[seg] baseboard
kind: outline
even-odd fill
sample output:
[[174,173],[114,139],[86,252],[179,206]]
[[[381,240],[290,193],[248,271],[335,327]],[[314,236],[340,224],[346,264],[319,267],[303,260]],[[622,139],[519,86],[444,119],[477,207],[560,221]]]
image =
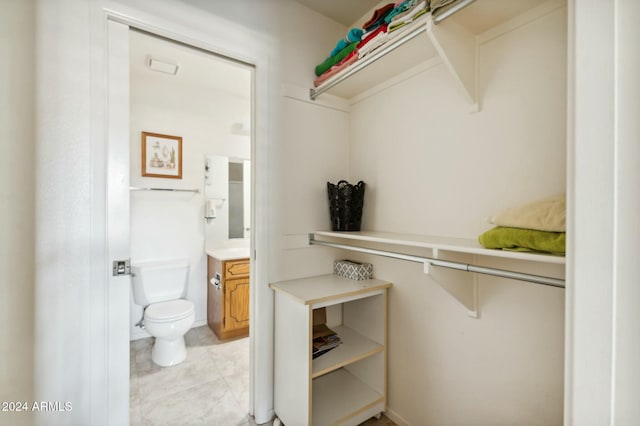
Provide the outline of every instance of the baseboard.
[[202,319],[204,320],[195,321],[192,327],[190,328],[194,328],[202,326],[207,325],[207,321],[206,319]]
[[387,409],[384,413],[386,417],[387,417],[397,425],[400,426],[410,426],[409,422],[407,421],[394,411],[388,408]]

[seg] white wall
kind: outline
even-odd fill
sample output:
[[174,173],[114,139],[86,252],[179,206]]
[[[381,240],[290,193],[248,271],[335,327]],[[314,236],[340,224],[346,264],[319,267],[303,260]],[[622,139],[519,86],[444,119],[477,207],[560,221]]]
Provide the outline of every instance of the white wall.
[[[0,210],[0,270],[4,271],[0,283],[0,307],[2,326],[0,338],[0,402],[33,400],[34,294],[35,270],[33,261],[35,252],[34,242],[35,172],[34,162],[35,144],[35,92],[34,87],[35,10],[33,1],[23,1],[1,0],[2,13],[0,17],[0,93],[2,93],[0,108],[0,144],[2,151],[0,158],[0,197],[2,206]],[[0,424],[27,425],[33,422],[30,412],[1,412]]]
[[278,168],[270,189],[272,199],[277,207],[275,216],[272,220],[274,227],[274,237],[271,243],[272,250],[277,253],[271,266],[270,279],[275,281],[332,272],[335,250],[321,248],[312,250],[302,248],[309,232],[330,227],[326,185],[327,181],[335,182],[348,177],[349,114],[347,104],[330,96],[314,102],[308,99],[308,90],[315,76],[314,68],[326,58],[337,42],[346,33],[346,27],[294,2],[288,2],[286,15],[297,19],[285,19],[280,29],[280,45],[283,52],[296,52],[295,61],[289,61],[283,71],[283,85],[281,102],[278,106],[282,115],[282,131],[279,144],[274,147],[274,167]]
[[[444,65],[437,65],[351,106],[350,178],[367,182],[363,223],[363,229],[432,235],[474,238],[490,227],[488,217],[505,208],[565,191],[566,73],[566,8],[480,44],[479,51],[480,112],[473,113]],[[389,325],[388,406],[391,414],[412,425],[434,425],[451,424],[478,425],[563,424],[564,291],[559,289],[485,276],[478,277],[480,319],[473,319],[430,277],[423,274],[421,265],[378,257],[349,256],[374,263],[374,275],[394,282],[389,299]],[[479,258],[476,262],[504,269],[526,270],[543,275],[563,273],[560,268]]]
[[[195,326],[204,325],[207,319],[206,299],[207,271],[205,244],[216,245],[227,239],[227,233],[207,232],[207,228],[220,227],[218,222],[206,224],[204,217],[205,187],[204,180],[204,156],[211,155],[244,158],[250,158],[250,138],[231,134],[231,125],[241,117],[251,117],[251,100],[208,85],[207,81],[189,81],[187,85],[178,75],[174,77],[146,70],[146,73],[133,72],[131,82],[130,182],[133,187],[148,187],[198,189],[198,194],[188,193],[131,191],[131,262],[179,258],[188,259],[190,266],[187,299],[194,302],[196,311]],[[141,177],[141,131],[180,136],[183,138],[183,162],[182,179]],[[142,308],[131,300],[131,339],[149,336],[147,332],[134,325],[142,316]],[[141,49],[148,49],[143,53],[158,56],[153,49],[136,47],[151,36],[131,31],[132,60],[139,58]],[[232,63],[228,65],[238,73],[243,73],[246,86],[246,93],[250,93],[251,82],[250,71]],[[186,73],[192,64],[183,62],[178,73]],[[154,39],[157,44],[164,45],[166,41]],[[219,62],[220,58],[210,57],[211,61]],[[187,48],[175,46],[179,50]],[[205,241],[207,234],[211,240]]]

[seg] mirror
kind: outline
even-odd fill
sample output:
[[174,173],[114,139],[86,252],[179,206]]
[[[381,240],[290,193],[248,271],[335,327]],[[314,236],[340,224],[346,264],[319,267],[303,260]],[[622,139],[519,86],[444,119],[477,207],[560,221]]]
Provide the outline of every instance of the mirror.
[[207,219],[207,241],[211,242],[232,239],[248,239],[250,235],[251,208],[250,203],[251,198],[250,193],[251,183],[250,174],[251,168],[249,160],[220,156],[206,155],[205,160],[205,190],[204,195],[206,200],[212,200],[215,206],[215,219]]
[[229,239],[240,238],[245,238],[244,209],[244,203],[243,164],[238,162],[229,162],[228,185],[229,220],[228,225],[228,229]]

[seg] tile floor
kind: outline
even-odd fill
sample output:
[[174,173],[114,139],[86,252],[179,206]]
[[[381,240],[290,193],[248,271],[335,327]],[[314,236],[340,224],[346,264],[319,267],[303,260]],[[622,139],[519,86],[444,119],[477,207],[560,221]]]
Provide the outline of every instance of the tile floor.
[[[167,368],[163,368],[154,364],[151,359],[152,338],[133,341],[130,346],[130,422],[131,426],[174,425],[241,426],[255,426],[253,418],[247,414],[249,402],[249,338],[243,338],[230,341],[220,342],[207,325],[191,329],[185,336],[187,351],[187,359],[179,365]],[[381,420],[371,419],[363,424],[369,426],[394,426],[393,422],[382,415]]]

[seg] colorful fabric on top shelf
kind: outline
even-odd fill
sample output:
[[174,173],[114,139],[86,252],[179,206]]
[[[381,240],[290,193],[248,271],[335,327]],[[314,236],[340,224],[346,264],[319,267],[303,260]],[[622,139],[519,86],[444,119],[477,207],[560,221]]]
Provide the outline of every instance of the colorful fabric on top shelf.
[[[365,31],[355,28],[350,30],[346,37],[338,42],[328,58],[314,69],[317,77],[313,82],[316,87],[320,85],[389,41],[390,37],[404,32],[407,28],[407,24],[412,23],[419,17],[425,14],[429,9],[429,0],[403,0],[396,3],[390,3],[374,11],[373,15],[363,26]],[[395,34],[392,35],[392,27]]]
[[390,33],[412,22],[417,18],[427,13],[429,6],[427,0],[423,0],[417,2],[409,9],[395,16],[389,25],[388,30]]
[[391,11],[384,19],[384,21],[388,24],[390,23],[395,16],[409,9],[416,3],[417,3],[417,0],[405,0],[398,5],[394,7]]
[[363,29],[368,32],[373,30],[377,27],[384,23],[384,20],[389,13],[393,10],[395,6],[394,3],[389,3],[374,11],[372,17],[367,21],[363,25]]
[[364,31],[358,28],[353,28],[347,33],[346,37],[338,41],[335,47],[331,52],[329,56],[331,57],[336,55],[345,48],[351,43],[360,41]]
[[457,0],[431,0],[430,3],[431,8],[432,12],[434,12],[439,9],[452,3]]
[[317,77],[321,75],[328,70],[333,66],[337,64],[345,58],[352,52],[356,49],[358,42],[353,42],[343,49],[337,54],[328,58],[320,64],[316,66],[315,71]]
[[388,39],[387,29],[388,27],[386,23],[369,34],[359,43],[357,47],[358,51],[358,57],[361,58],[372,52],[374,50],[384,44]]
[[317,87],[324,82],[346,68],[350,65],[358,60],[358,53],[357,49],[350,53],[350,54],[337,64],[333,66],[328,70],[314,80],[314,86]]

